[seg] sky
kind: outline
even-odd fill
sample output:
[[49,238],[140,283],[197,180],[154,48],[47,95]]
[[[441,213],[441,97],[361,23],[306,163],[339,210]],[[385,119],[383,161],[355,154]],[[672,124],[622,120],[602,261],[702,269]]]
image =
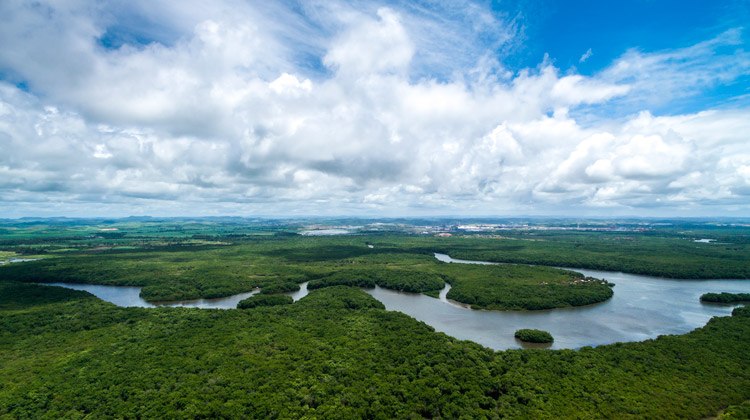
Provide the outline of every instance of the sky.
[[49,0],[27,1],[0,1],[0,219],[33,216],[120,217],[135,215],[170,216],[362,216],[367,217],[478,216],[675,217],[750,216],[750,50],[750,1],[594,0],[552,1],[349,1],[137,0],[125,1]]

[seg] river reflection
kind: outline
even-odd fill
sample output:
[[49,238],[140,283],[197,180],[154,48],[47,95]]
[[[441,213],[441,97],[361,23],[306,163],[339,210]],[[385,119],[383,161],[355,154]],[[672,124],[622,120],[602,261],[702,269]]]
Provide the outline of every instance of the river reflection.
[[[513,336],[517,329],[532,328],[549,331],[555,339],[551,349],[576,348],[619,342],[640,341],[666,334],[683,334],[703,325],[712,317],[730,315],[733,306],[702,304],[698,299],[703,293],[712,292],[746,293],[750,291],[750,280],[678,280],[593,270],[574,269],[588,276],[605,279],[616,284],[613,298],[603,303],[578,308],[537,311],[481,311],[468,309],[457,303],[448,301],[445,296],[450,288],[449,284],[442,290],[438,299],[419,294],[400,292],[378,287],[364,290],[384,304],[387,310],[402,312],[433,327],[437,330],[459,339],[470,340],[497,350],[523,347]],[[171,306],[234,309],[238,302],[256,293],[255,291],[218,299],[210,299],[154,305],[140,298],[140,288],[58,283],[51,284],[90,292],[102,299],[123,306],[138,306],[142,307]],[[285,293],[297,301],[308,294],[307,283],[302,283],[299,291]],[[455,260],[444,254],[434,254],[442,262],[463,263],[476,263],[471,261]]]

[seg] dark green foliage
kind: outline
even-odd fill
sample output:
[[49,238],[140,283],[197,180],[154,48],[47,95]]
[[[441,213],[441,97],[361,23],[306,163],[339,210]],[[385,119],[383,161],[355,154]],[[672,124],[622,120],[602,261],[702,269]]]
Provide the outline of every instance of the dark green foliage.
[[525,342],[536,343],[551,343],[554,341],[553,337],[549,332],[536,329],[520,329],[515,332],[514,336],[519,339]]
[[343,270],[334,273],[321,279],[313,280],[308,283],[308,289],[313,290],[333,286],[351,286],[369,288],[375,287],[375,281],[368,272],[360,270]]
[[58,287],[46,287],[30,284],[26,284],[0,281],[0,310],[9,310],[31,306],[35,306],[81,299],[89,299],[97,301],[99,300],[87,292]]
[[[540,230],[503,231],[498,234],[456,235],[452,238],[440,238],[406,235],[402,233],[413,231],[409,224],[431,222],[414,220],[400,220],[404,227],[392,229],[393,233],[335,237],[301,237],[293,233],[301,227],[301,221],[260,221],[236,218],[180,219],[131,218],[116,220],[0,220],[0,248],[21,255],[56,255],[104,253],[113,254],[135,248],[141,251],[215,250],[227,245],[240,245],[246,241],[268,241],[267,256],[293,263],[332,261],[396,252],[424,253],[443,252],[458,258],[609,270],[677,278],[750,278],[750,228],[740,225],[731,226],[696,220],[661,220],[644,232],[626,231],[595,232]],[[639,221],[595,221],[587,226],[596,228],[624,226],[640,228],[651,222]],[[578,221],[537,220],[522,222],[541,227],[552,225],[575,227]],[[695,243],[696,238],[716,239],[716,243]],[[362,224],[362,219],[330,222]],[[439,223],[451,224],[456,222],[447,220]],[[519,221],[506,220],[502,223],[515,223]]]
[[316,238],[305,238],[311,243],[318,243],[314,246],[310,246],[289,248],[284,248],[273,250],[268,254],[270,255],[283,258],[291,262],[297,263],[338,260],[363,256],[381,253],[394,252],[393,248],[389,250],[382,247],[376,250],[368,248],[362,244],[357,246],[337,244],[326,244],[325,241],[330,242],[334,241],[343,242],[348,242],[348,237]]
[[250,291],[258,287],[275,286],[270,293],[278,293],[282,291],[298,290],[297,284],[317,275],[301,268],[280,264],[260,254],[253,254],[266,249],[263,242],[251,246],[221,246],[214,249],[200,249],[189,247],[145,251],[141,250],[127,250],[115,253],[93,253],[69,255],[21,264],[10,264],[0,268],[0,276],[18,281],[33,282],[66,282],[111,285],[142,286],[141,297],[150,302],[184,300],[203,298],[216,298]]
[[506,239],[460,238],[443,241],[442,250],[453,258],[486,261],[543,265],[625,272],[636,274],[688,279],[750,278],[750,246],[746,241],[749,236],[737,236],[725,239],[732,242],[739,241],[743,243],[709,244],[694,243],[691,239],[658,236],[651,234],[627,233],[537,232],[503,233]]
[[[431,253],[438,251],[462,258],[607,269],[684,278],[750,277],[750,238],[719,227],[714,237],[727,244],[697,244],[673,231],[658,234],[612,233],[508,232],[504,238],[457,237],[437,238],[393,234],[322,238],[287,235],[288,228],[261,227],[239,222],[123,222],[117,226],[122,234],[102,235],[98,227],[75,221],[58,226],[30,223],[22,229],[3,227],[0,248],[19,255],[46,254],[47,260],[0,267],[0,419],[117,418],[588,418],[699,419],[729,407],[724,415],[745,418],[750,376],[750,308],[735,308],[732,317],[714,318],[705,327],[683,336],[662,336],[655,340],[562,351],[492,351],[472,343],[455,340],[403,314],[385,311],[382,304],[359,289],[338,284],[390,287],[436,295],[444,280],[452,284],[450,297],[489,309],[533,309],[594,303],[612,296],[611,284],[587,280],[579,274],[542,267],[516,266],[476,266],[437,263]],[[249,311],[172,308],[118,308],[83,292],[35,285],[28,282],[69,282],[143,286],[142,297],[152,301],[224,296],[260,288],[265,292],[290,289],[309,279],[313,291],[294,305],[259,307]],[[260,295],[256,299],[277,299],[272,295]]]
[[376,285],[387,288],[407,292],[417,293],[431,291],[438,291],[445,286],[445,282],[440,274],[406,269],[381,268],[373,269],[343,269],[321,279],[313,280],[306,286],[310,289],[318,289],[331,286],[351,286],[372,288]]
[[324,308],[328,310],[333,310],[346,309],[350,310],[359,309],[379,309],[384,310],[385,306],[378,300],[356,288],[345,286],[332,286],[319,291],[314,291],[299,301],[299,305],[313,311],[317,308]]
[[471,305],[475,309],[510,310],[535,310],[587,305],[605,301],[613,295],[611,284],[603,280],[588,278],[579,273],[545,267],[508,264],[490,266],[486,265],[442,264],[440,268],[442,272],[450,274],[452,287],[446,298]]
[[262,289],[260,293],[266,295],[270,295],[287,292],[291,292],[300,290],[300,286],[296,283],[288,282],[281,282],[283,283],[278,283],[267,286]]
[[718,418],[718,420],[745,420],[750,419],[750,399],[741,404],[728,407]]
[[433,290],[429,291],[423,292],[423,294],[434,298],[439,298],[439,297],[441,290]]
[[728,293],[724,292],[722,293],[709,293],[703,294],[699,299],[703,302],[718,303],[729,303],[746,302],[750,302],[750,293]]
[[237,309],[248,309],[265,306],[273,306],[291,304],[293,303],[293,298],[285,295],[255,295],[241,301],[237,305]]
[[247,311],[174,308],[121,308],[102,302],[85,293],[71,291],[63,296],[49,287],[3,281],[2,303],[12,296],[39,296],[45,303],[38,305],[25,298],[0,311],[0,418],[25,419],[95,418],[99,419],[172,418],[362,418],[385,419],[418,418],[486,418],[490,419],[577,418],[699,419],[746,400],[750,382],[750,317],[713,318],[705,327],[683,336],[663,336],[656,340],[561,351],[516,350],[496,353],[472,343],[455,340],[403,314],[381,310],[383,305],[357,288],[337,286],[314,291],[297,303]]
[[389,269],[384,269],[371,272],[371,276],[374,278],[376,285],[391,289],[415,293],[431,291],[438,291],[445,286],[445,281],[439,274],[417,271]]
[[[241,220],[188,222],[108,222],[93,226],[80,222],[51,226],[29,223],[22,234],[7,227],[6,248],[0,251],[21,254],[28,252],[47,254],[46,260],[0,267],[0,277],[29,282],[73,282],[97,284],[142,286],[141,297],[152,302],[221,297],[262,288],[266,294],[292,289],[290,284],[320,279],[311,283],[312,288],[333,284],[383,287],[413,292],[431,292],[434,297],[446,280],[453,286],[449,298],[485,309],[541,309],[592,304],[608,299],[613,292],[597,283],[570,285],[547,281],[553,275],[539,267],[512,269],[520,273],[505,275],[475,273],[468,266],[438,265],[431,254],[437,251],[464,258],[620,270],[636,273],[695,278],[720,277],[750,277],[750,236],[730,235],[735,230],[715,230],[725,245],[695,243],[670,231],[659,236],[647,233],[594,233],[541,231],[504,233],[502,238],[465,236],[442,238],[389,234],[331,237],[275,236],[271,234],[289,232],[285,227],[254,226]],[[104,235],[100,228],[118,227],[118,235]]]
[[357,270],[347,269],[336,272],[321,279],[310,281],[307,288],[314,289],[336,285],[342,285],[371,288],[376,285],[391,289],[416,293],[430,291],[438,291],[446,285],[440,274],[405,269],[379,268],[377,269],[361,269]]

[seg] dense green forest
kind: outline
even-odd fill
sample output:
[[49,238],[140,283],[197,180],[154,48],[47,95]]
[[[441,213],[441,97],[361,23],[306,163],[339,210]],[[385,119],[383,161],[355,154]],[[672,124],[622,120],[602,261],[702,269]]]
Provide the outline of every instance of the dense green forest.
[[378,247],[369,248],[366,243],[374,241],[374,237],[308,237],[277,235],[236,239],[230,244],[206,245],[174,244],[141,248],[68,253],[31,262],[0,267],[0,274],[9,279],[28,282],[67,282],[112,285],[142,286],[141,297],[152,302],[222,297],[261,288],[261,294],[276,294],[300,289],[298,283],[309,281],[308,289],[340,285],[367,287],[379,286],[403,291],[437,293],[447,282],[453,286],[447,297],[476,308],[506,310],[553,308],[584,305],[603,301],[612,296],[612,290],[606,281],[587,279],[578,273],[539,266],[511,265],[480,266],[441,263],[420,247],[415,247],[410,238],[396,235],[379,236]]
[[[642,220],[595,222],[583,226],[614,227],[611,231],[542,230],[554,222],[564,226],[576,226],[574,221],[541,220],[530,224],[528,229],[508,230],[486,233],[456,233],[450,238],[437,238],[430,235],[414,234],[425,229],[408,223],[429,223],[421,220],[391,220],[360,229],[354,241],[352,236],[333,238],[300,237],[296,234],[307,224],[325,222],[322,218],[313,220],[261,221],[236,218],[170,219],[131,218],[116,220],[38,219],[0,221],[0,261],[5,258],[4,253],[24,257],[74,255],[134,250],[199,249],[241,244],[284,235],[296,244],[274,254],[288,261],[302,262],[320,260],[326,252],[333,259],[352,257],[354,252],[338,246],[354,243],[374,246],[370,253],[380,252],[382,248],[428,254],[435,252],[447,253],[456,258],[607,270],[676,278],[750,278],[750,225],[746,223],[730,225],[707,221],[671,220],[654,220],[652,226]],[[348,219],[327,222],[366,225],[367,221]],[[694,242],[698,238],[711,239],[712,243]],[[365,255],[368,251],[365,246],[357,251]],[[615,229],[625,225],[625,230]]]
[[239,309],[250,309],[258,307],[284,305],[293,303],[293,298],[285,295],[271,294],[264,295],[255,295],[238,302],[237,307]]
[[612,284],[604,280],[587,278],[579,273],[544,267],[508,264],[496,265],[473,265],[440,263],[440,269],[450,277],[451,288],[446,297],[469,305],[476,309],[509,310],[527,309],[533,310],[580,306],[596,303],[609,299],[613,295]]
[[731,406],[724,411],[718,418],[718,420],[745,420],[750,419],[750,401],[746,401],[739,405]]
[[356,288],[337,286],[314,291],[295,304],[241,310],[209,310],[178,308],[122,308],[100,301],[85,292],[0,280],[0,418],[19,419],[105,418],[518,418],[701,418],[747,400],[750,382],[750,312],[736,309],[734,317],[714,318],[704,327],[682,336],[665,336],[639,343],[616,344],[572,351],[522,350],[495,352],[470,342],[455,340],[405,315],[383,310],[382,304]]
[[444,277],[439,274],[403,268],[398,269],[378,267],[380,268],[352,269],[343,269],[322,278],[311,281],[308,286],[311,290],[336,285],[344,285],[369,288],[375,287],[375,285],[391,289],[416,293],[423,292],[438,291],[445,286]]
[[[298,283],[309,281],[311,289],[332,285],[378,286],[436,296],[446,281],[452,285],[448,298],[482,309],[543,309],[585,305],[603,301],[612,296],[611,284],[566,277],[572,275],[539,266],[505,265],[493,267],[441,264],[432,257],[433,252],[442,252],[460,258],[531,264],[592,268],[687,278],[750,278],[750,229],[704,227],[683,232],[674,228],[642,232],[506,231],[502,236],[462,234],[447,238],[391,232],[332,237],[305,237],[295,234],[301,227],[296,223],[260,225],[236,220],[143,222],[127,221],[92,224],[67,220],[56,224],[39,222],[0,224],[0,251],[6,257],[43,257],[41,261],[0,266],[0,274],[10,279],[34,282],[72,282],[111,285],[142,286],[141,297],[151,302],[223,297],[260,288],[265,295],[298,289]],[[695,235],[712,237],[724,242],[708,243],[694,242]]]
[[[334,237],[299,236],[300,224],[263,225],[235,220],[144,222],[135,221],[85,222],[67,220],[55,224],[43,221],[0,223],[0,260],[42,258],[38,261],[0,265],[0,419],[151,418],[635,418],[697,419],[718,414],[727,419],[747,418],[750,376],[750,307],[737,307],[730,317],[716,318],[690,334],[573,350],[514,350],[495,352],[471,342],[456,340],[404,314],[385,311],[383,305],[357,287],[379,287],[434,295],[449,282],[448,298],[486,309],[537,309],[575,306],[604,301],[618,291],[612,284],[576,273],[532,264],[608,269],[685,278],[750,277],[750,243],[746,229],[682,226],[645,232],[580,232],[512,231],[489,235],[458,234],[448,238],[411,234],[401,225],[401,230]],[[141,297],[150,301],[220,297],[260,288],[262,292],[240,303],[241,310],[170,308],[119,308],[83,292],[39,285],[35,282],[64,282],[142,286]],[[432,256],[437,251],[459,258],[509,262],[490,266],[440,263]],[[306,280],[311,293],[296,303],[277,293],[295,290]],[[719,243],[694,243],[693,238],[715,238]]]
[[750,302],[750,293],[728,293],[725,292],[721,293],[709,293],[703,294],[699,299],[704,302],[715,303],[729,303],[746,302]]
[[733,238],[733,242],[711,243],[696,243],[689,239],[636,233],[564,233],[519,232],[514,234],[504,234],[504,239],[472,238],[446,240],[442,250],[454,258],[472,260],[527,264],[533,264],[625,272],[636,274],[688,279],[750,278],[750,248],[744,236]]
[[308,283],[308,289],[312,290],[317,289],[334,286],[350,286],[367,288],[371,288],[375,287],[375,282],[368,272],[363,270],[349,269],[343,269],[320,279],[313,280]]

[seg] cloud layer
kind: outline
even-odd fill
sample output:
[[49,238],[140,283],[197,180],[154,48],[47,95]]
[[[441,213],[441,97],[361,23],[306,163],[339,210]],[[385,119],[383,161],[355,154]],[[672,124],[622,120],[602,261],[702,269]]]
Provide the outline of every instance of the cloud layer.
[[665,103],[750,77],[750,53],[745,52],[740,29],[731,29],[699,44],[666,51],[627,51],[607,68],[591,76],[560,70],[547,58],[534,68],[511,70],[502,66],[502,53],[520,47],[515,21],[472,3],[428,8],[413,4],[325,3],[258,5],[228,1],[208,9],[199,2],[134,2],[126,8],[104,2],[11,2],[0,4],[0,12],[11,23],[0,28],[0,210],[6,216],[42,215],[213,214],[268,215],[321,214],[411,215],[434,214],[634,214],[649,215],[748,214],[750,198],[750,109],[739,105],[683,114],[653,115],[648,109],[663,109]]

